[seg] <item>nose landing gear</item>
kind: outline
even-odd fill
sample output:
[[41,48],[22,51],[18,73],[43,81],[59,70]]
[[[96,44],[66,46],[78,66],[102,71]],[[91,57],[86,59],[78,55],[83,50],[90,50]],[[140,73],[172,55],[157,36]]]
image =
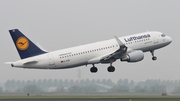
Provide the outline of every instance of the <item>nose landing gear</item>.
[[153,61],[157,60],[157,58],[154,54],[154,50],[152,51],[150,51],[152,55],[152,60],[155,60]]

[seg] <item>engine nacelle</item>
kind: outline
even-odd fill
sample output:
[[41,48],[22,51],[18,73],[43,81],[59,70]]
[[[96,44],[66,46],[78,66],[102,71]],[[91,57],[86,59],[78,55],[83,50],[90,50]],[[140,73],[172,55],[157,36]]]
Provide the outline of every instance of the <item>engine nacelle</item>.
[[133,51],[129,53],[127,53],[127,55],[125,57],[121,58],[121,61],[133,62],[137,62],[143,60],[144,59],[144,55],[143,51],[139,50],[134,50],[136,51]]

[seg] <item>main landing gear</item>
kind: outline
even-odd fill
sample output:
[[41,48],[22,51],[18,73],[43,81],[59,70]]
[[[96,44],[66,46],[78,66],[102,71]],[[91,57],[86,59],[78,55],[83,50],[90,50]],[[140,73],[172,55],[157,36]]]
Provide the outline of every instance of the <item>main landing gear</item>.
[[157,58],[154,54],[154,50],[152,51],[150,51],[152,55],[152,60],[155,60],[153,61],[157,60]]
[[114,72],[115,71],[115,67],[113,65],[112,67],[112,62],[108,68],[107,67],[108,72]]
[[94,66],[94,63],[92,68],[91,66],[90,72],[91,70],[92,73],[96,73],[98,71],[97,67]]
[[[110,65],[107,69],[108,72],[114,72],[115,71],[115,67],[114,66],[113,67],[111,63]],[[92,73],[96,73],[98,71],[97,67],[94,66],[94,63],[92,68],[91,66],[90,72],[91,70]]]

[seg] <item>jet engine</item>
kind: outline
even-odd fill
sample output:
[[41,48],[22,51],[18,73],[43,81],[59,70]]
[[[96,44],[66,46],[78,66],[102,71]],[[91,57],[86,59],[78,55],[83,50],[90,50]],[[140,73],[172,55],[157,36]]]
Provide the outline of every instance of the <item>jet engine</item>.
[[133,62],[137,62],[143,60],[144,56],[144,55],[143,51],[139,50],[134,50],[136,51],[133,51],[129,53],[126,54],[125,57],[121,58],[121,61]]

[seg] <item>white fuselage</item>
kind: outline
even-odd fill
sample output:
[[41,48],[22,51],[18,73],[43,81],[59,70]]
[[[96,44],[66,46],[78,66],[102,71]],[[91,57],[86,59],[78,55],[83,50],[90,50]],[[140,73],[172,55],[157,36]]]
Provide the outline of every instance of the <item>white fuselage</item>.
[[[100,63],[99,59],[108,54],[113,53],[120,48],[116,40],[114,39],[109,39],[111,40],[102,41],[84,45],[74,47],[60,50],[51,52],[36,56],[20,60],[13,63],[13,67],[29,68],[40,69],[60,69],[71,68],[79,66],[91,64],[95,64]],[[133,35],[122,37],[119,38],[119,39],[122,43],[128,47],[128,48],[127,52],[131,52],[133,50],[141,50],[144,52],[155,50],[163,47],[169,44],[172,40],[170,37],[166,36],[162,37],[162,33],[160,32],[144,32],[146,33],[141,33]],[[150,35],[146,37],[142,37],[145,35]],[[36,61],[38,62],[33,62]]]

